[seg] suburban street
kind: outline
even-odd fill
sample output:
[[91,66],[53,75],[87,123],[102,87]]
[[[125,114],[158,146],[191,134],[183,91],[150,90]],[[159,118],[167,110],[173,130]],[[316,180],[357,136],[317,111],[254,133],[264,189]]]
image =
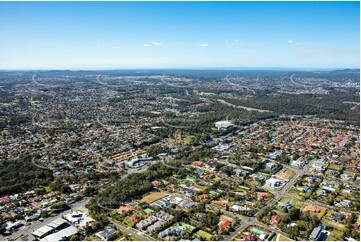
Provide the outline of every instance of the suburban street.
[[138,239],[138,240],[143,241],[151,241],[150,239],[140,234],[135,232],[132,230],[125,227],[110,219],[110,221],[114,223],[114,224],[117,228],[118,229],[125,233],[131,234],[132,235]]
[[[232,233],[227,237],[226,236],[225,240],[231,240],[235,238],[238,233],[247,227],[253,225],[258,226],[271,231],[275,233],[278,233],[286,237],[288,237],[288,235],[277,229],[275,229],[269,226],[265,225],[257,220],[257,216],[262,213],[268,208],[273,206],[275,203],[283,198],[288,197],[293,197],[288,195],[287,194],[288,190],[292,188],[295,183],[301,176],[305,174],[310,164],[306,166],[301,170],[285,165],[287,168],[292,170],[296,173],[294,177],[285,185],[284,185],[280,191],[276,191],[272,193],[274,193],[274,197],[266,203],[266,205],[255,213],[253,217],[249,217],[233,213],[233,215],[236,215],[240,220],[242,224],[241,225],[236,231]],[[321,204],[321,206],[326,206],[322,204]]]

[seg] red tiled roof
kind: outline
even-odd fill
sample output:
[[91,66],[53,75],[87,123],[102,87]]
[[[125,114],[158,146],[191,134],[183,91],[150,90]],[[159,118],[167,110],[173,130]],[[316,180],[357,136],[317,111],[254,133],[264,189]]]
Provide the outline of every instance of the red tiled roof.
[[306,206],[303,210],[304,212],[307,211],[316,212],[320,212],[321,211],[319,207],[318,209],[318,207],[313,205],[308,205],[310,206]]
[[208,174],[204,176],[204,179],[211,179],[215,178],[215,175],[213,174]]
[[227,229],[231,223],[231,222],[224,218],[220,218],[220,222],[218,223],[218,227],[221,231],[223,229]]
[[281,217],[278,215],[273,215],[271,218],[272,225],[273,224],[279,224],[280,220],[281,222]]

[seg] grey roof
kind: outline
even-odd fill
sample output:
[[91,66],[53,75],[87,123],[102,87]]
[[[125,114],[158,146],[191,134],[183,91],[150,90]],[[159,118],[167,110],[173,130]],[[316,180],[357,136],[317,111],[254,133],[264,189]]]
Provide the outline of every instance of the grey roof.
[[48,226],[49,226],[56,229],[57,228],[64,224],[65,223],[67,223],[66,220],[65,220],[61,218],[57,218],[57,219],[48,224]]
[[316,227],[315,227],[311,233],[310,235],[310,239],[317,239],[317,238],[321,232],[322,231],[322,227],[320,226]]
[[66,240],[72,236],[73,235],[77,234],[79,230],[75,227],[73,226],[71,226],[69,227],[59,231],[56,233],[51,234],[47,236],[40,240],[43,241],[59,241]]
[[47,225],[44,226],[38,229],[31,233],[35,236],[40,237],[41,237],[50,232],[54,230],[55,229]]

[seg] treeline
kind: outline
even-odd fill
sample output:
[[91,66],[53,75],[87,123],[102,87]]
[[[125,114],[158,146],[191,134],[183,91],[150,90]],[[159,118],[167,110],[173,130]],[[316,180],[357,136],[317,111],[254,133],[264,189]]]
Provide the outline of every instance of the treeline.
[[316,115],[321,118],[344,120],[352,121],[359,123],[359,118],[360,112],[358,107],[353,110],[349,109],[355,105],[343,103],[345,101],[358,101],[358,97],[354,95],[336,92],[334,91],[329,95],[291,95],[287,94],[267,96],[260,95],[248,100],[236,101],[238,100],[226,100],[233,104],[262,109],[266,109],[274,112],[278,114],[301,115]]
[[139,199],[145,194],[153,190],[153,185],[152,187],[151,181],[169,176],[173,173],[174,169],[168,167],[161,164],[154,164],[148,168],[148,170],[142,173],[134,173],[129,175],[124,179],[117,182],[115,186],[110,187],[106,190],[100,195],[100,203],[109,208],[113,207],[117,207],[118,203],[123,203],[129,200],[135,199]]
[[31,121],[31,118],[28,116],[23,115],[13,114],[9,116],[0,113],[0,129],[4,129],[8,127],[11,127],[20,125]]
[[0,196],[12,194],[29,190],[39,186],[47,185],[53,180],[53,176],[52,171],[40,168],[32,164],[30,155],[26,155],[16,160],[12,161],[7,161],[7,160],[0,162]]

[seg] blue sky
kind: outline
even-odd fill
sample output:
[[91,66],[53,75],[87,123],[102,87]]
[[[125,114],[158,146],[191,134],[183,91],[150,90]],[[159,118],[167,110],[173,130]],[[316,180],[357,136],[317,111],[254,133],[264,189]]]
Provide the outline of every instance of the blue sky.
[[354,68],[360,65],[360,25],[359,2],[0,2],[0,69],[80,69],[147,68],[226,67],[278,67],[301,68]]

